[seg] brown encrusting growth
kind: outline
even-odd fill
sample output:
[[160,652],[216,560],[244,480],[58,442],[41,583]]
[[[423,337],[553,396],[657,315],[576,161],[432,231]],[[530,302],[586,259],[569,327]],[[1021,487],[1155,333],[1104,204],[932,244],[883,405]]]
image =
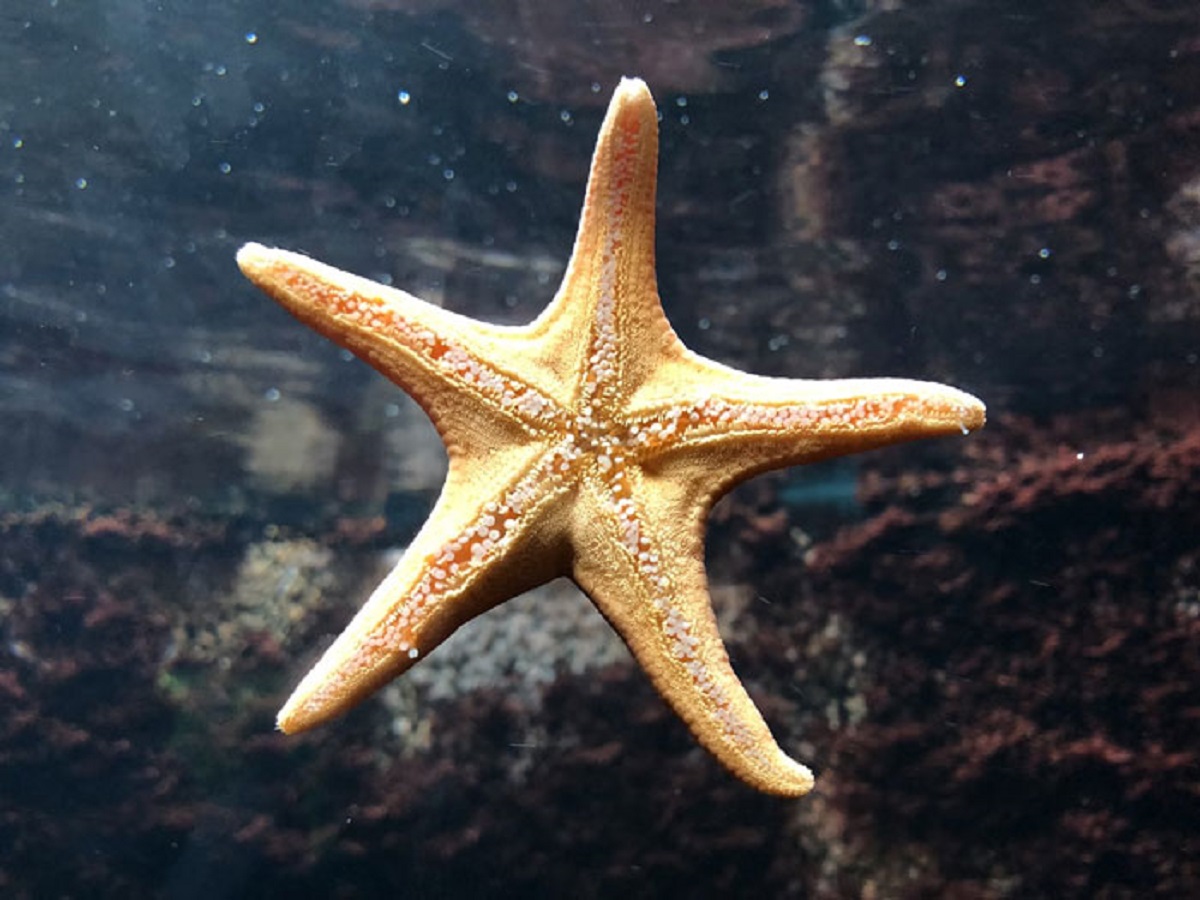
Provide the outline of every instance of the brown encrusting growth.
[[809,555],[813,575],[850,619],[873,676],[866,719],[841,734],[831,758],[833,800],[849,814],[849,830],[863,847],[880,847],[897,827],[912,841],[936,847],[942,875],[950,881],[977,877],[980,849],[1009,872],[1020,894],[1085,895],[1114,889],[1183,896],[1195,885],[1200,839],[1190,825],[1200,814],[1200,653],[1200,422],[1129,429],[1122,439],[1094,442],[1115,423],[1085,416],[1046,423],[1010,418],[969,452],[973,462],[950,477],[963,502],[947,509],[924,494],[939,489],[899,473],[869,481],[864,498],[881,513]]

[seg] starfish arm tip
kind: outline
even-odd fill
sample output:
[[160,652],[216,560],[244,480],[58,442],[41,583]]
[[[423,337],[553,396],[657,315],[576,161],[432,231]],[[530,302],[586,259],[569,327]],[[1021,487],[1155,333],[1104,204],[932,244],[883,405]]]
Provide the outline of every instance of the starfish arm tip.
[[[938,383],[926,382],[908,382],[913,386],[911,393],[902,389],[900,395],[907,393],[917,402],[912,407],[922,433],[916,436],[932,436],[952,434],[956,432],[967,435],[982,428],[986,421],[986,406],[978,397],[954,387]],[[901,384],[889,379],[880,379],[881,383]]]
[[959,408],[960,421],[959,426],[961,431],[965,435],[982,428],[986,422],[986,405],[979,398],[964,392]]
[[310,730],[343,713],[355,704],[357,700],[338,679],[328,680],[327,666],[324,658],[309,671],[293,691],[279,711],[276,718],[276,728],[284,734],[293,735]]
[[815,777],[809,768],[786,754],[768,735],[763,743],[770,745],[757,748],[757,752],[748,756],[740,753],[728,755],[720,749],[713,751],[733,774],[749,785],[765,793],[782,797],[799,798],[809,793],[815,785]]
[[785,761],[781,779],[769,788],[770,792],[784,796],[797,798],[806,795],[813,789],[815,782],[814,776],[810,769],[797,761],[785,756]]
[[649,94],[649,90],[645,81],[639,77],[635,76],[622,76],[620,81],[616,90],[618,94]]
[[256,275],[262,272],[272,263],[276,261],[279,252],[259,243],[251,242],[242,246],[237,252],[236,261],[241,271],[249,278],[254,281]]
[[294,704],[290,698],[289,700],[276,716],[276,729],[282,733],[288,735],[293,735],[306,729],[307,726],[297,718],[297,712]]

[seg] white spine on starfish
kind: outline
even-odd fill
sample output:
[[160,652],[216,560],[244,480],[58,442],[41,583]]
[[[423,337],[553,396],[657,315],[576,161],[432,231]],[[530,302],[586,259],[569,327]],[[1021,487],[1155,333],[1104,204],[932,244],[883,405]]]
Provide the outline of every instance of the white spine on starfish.
[[621,134],[609,158],[614,170],[610,175],[612,188],[605,206],[606,226],[603,230],[603,243],[600,250],[599,273],[592,324],[592,333],[582,389],[585,412],[590,414],[592,403],[610,399],[619,387],[619,346],[616,297],[620,286],[619,253],[625,239],[625,216],[630,203],[629,190],[632,179],[630,168],[636,162],[637,135]]
[[791,435],[807,432],[812,435],[861,434],[875,426],[894,428],[896,423],[908,418],[914,421],[926,421],[932,416],[941,416],[962,430],[970,417],[973,398],[951,388],[903,379],[881,380],[870,396],[856,396],[848,386],[845,397],[815,398],[806,402],[762,403],[711,397],[690,405],[675,405],[633,417],[625,432],[625,443],[641,451],[640,458],[645,459],[647,453],[669,449],[681,441],[738,438],[753,433]]

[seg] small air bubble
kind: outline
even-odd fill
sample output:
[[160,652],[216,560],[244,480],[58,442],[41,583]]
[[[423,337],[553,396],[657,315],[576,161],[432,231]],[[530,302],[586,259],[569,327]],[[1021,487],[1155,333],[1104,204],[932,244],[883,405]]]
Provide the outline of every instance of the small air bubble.
[[273,387],[268,389],[264,392],[264,398],[269,402],[277,402],[281,397],[281,392],[276,388]]
[[77,189],[83,190],[88,187],[88,183],[87,179],[83,177],[78,177],[74,183]]
[[959,75],[954,78],[954,83],[956,87],[961,88],[965,87],[967,83],[967,78],[963,75]]
[[256,32],[250,31],[245,34],[244,38],[247,43],[252,45],[258,43],[258,36]]
[[400,105],[404,106],[408,105],[411,99],[411,96],[409,92],[405,90],[399,90],[397,94],[397,99]]
[[854,37],[853,42],[856,46],[863,47],[868,47],[872,45],[873,41],[871,37],[867,34],[859,34]]

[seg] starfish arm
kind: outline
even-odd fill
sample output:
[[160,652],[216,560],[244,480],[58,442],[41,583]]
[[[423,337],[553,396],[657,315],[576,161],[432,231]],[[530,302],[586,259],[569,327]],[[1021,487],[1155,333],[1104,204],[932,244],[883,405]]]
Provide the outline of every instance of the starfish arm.
[[[617,87],[602,124],[593,157],[578,231],[566,273],[558,294],[532,327],[547,334],[547,343],[554,347],[561,372],[576,384],[576,394],[584,403],[609,404],[638,384],[652,378],[660,350],[679,344],[658,298],[655,265],[655,204],[657,177],[658,126],[657,109],[644,81],[625,77]],[[578,338],[581,324],[588,329],[585,341]]]
[[537,373],[536,366],[522,366],[523,378],[506,366],[528,349],[527,330],[490,325],[450,312],[411,295],[321,263],[297,253],[247,243],[238,253],[238,264],[246,276],[301,321],[360,357],[401,387],[425,409],[444,438],[451,433],[459,440],[507,429],[514,435],[544,434],[563,423],[561,405],[528,377]]
[[588,480],[579,508],[584,514],[578,525],[573,576],[625,641],[661,696],[682,718],[699,741],[729,770],[751,786],[776,795],[801,796],[813,788],[812,772],[783,752],[730,665],[712,610],[703,563],[703,509],[684,509],[680,502],[667,502],[665,492],[656,492],[654,506],[643,506],[637,499],[643,485],[637,470],[615,467],[602,480]]
[[723,380],[708,376],[705,389],[682,392],[693,399],[674,402],[630,416],[630,429],[637,429],[643,463],[661,473],[680,469],[700,473],[705,480],[703,492],[712,495],[765,470],[806,463],[928,437],[966,434],[984,425],[984,403],[966,392],[939,383],[902,379],[881,378],[814,381],[763,378],[730,371]]
[[[465,622],[516,594],[563,574],[567,567],[555,536],[563,530],[554,521],[555,501],[570,489],[568,475],[576,463],[573,449],[559,444],[543,452],[486,503],[477,506],[466,498],[476,495],[461,490],[460,475],[453,470],[431,516],[393,570],[377,588],[349,624],[298,685],[277,716],[278,727],[287,734],[306,730],[348,710],[422,659]],[[545,491],[542,487],[554,478],[555,488]]]

